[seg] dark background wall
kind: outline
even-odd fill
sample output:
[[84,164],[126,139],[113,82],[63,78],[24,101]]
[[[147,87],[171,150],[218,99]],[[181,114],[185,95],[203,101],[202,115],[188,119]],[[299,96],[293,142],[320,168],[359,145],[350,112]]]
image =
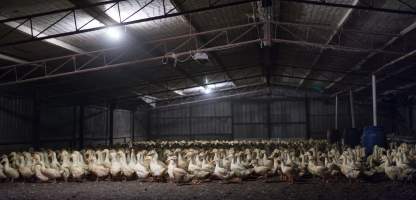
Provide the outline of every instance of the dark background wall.
[[[333,100],[320,98],[272,98],[268,99],[260,98],[258,99],[239,99],[186,105],[168,108],[155,109],[151,111],[151,120],[150,133],[152,138],[175,139],[234,139],[261,138],[305,138],[309,136],[312,138],[325,138],[326,130],[335,127],[335,108]],[[363,127],[372,124],[371,111],[371,105],[362,105],[356,104],[355,107],[357,127]],[[351,128],[351,121],[348,101],[342,100],[339,103],[339,129]],[[389,127],[388,121],[381,119],[382,123]]]
[[[313,138],[324,138],[327,129],[334,128],[334,117],[335,107],[333,98],[309,97],[260,97],[258,98],[245,98],[220,100],[153,109],[132,110],[115,109],[113,116],[114,120],[112,140],[114,144],[128,142],[132,140],[161,139],[236,139],[259,138],[305,138],[309,136]],[[109,107],[85,106],[83,116],[81,121],[81,107],[59,107],[48,105],[40,105],[40,124],[38,130],[39,135],[38,146],[46,148],[76,147],[94,145],[110,145]],[[32,100],[6,96],[2,96],[0,100],[0,150],[5,151],[24,149],[34,146],[34,105]],[[414,135],[415,107],[404,106],[393,108],[387,105],[379,104],[379,122],[387,134],[394,132],[397,135]],[[357,102],[355,106],[355,112],[357,127],[364,127],[372,124],[372,108],[370,104],[361,104]],[[341,98],[339,104],[339,129],[351,127],[348,98]]]

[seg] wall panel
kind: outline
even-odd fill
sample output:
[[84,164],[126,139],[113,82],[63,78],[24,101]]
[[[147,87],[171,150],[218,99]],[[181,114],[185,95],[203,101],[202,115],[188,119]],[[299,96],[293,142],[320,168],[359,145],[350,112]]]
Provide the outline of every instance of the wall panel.
[[[33,109],[33,105],[31,100],[17,97],[5,96],[0,96],[0,151],[6,151],[15,149],[26,148],[30,146],[32,140],[31,136],[33,124],[32,125]],[[15,143],[21,143],[19,144],[13,144]]]

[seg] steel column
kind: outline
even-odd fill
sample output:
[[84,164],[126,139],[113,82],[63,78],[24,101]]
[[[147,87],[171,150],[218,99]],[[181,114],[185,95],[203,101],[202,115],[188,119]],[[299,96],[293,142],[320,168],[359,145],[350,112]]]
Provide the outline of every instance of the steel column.
[[409,128],[413,134],[413,105],[411,104],[409,104],[408,108],[408,112],[409,118],[408,116],[409,120]]
[[114,103],[110,103],[108,106],[109,117],[108,119],[109,127],[108,125],[109,129],[109,135],[108,133],[109,145],[111,147],[113,147],[113,143],[114,135],[113,137],[114,131],[114,113],[115,105]]
[[338,130],[338,95],[336,95],[335,98],[335,129]]
[[85,107],[84,105],[80,105],[79,108],[79,119],[78,117],[79,123],[79,139],[78,137],[79,147],[80,149],[84,148],[84,125]]
[[71,144],[71,148],[75,149],[76,147],[77,142],[76,140],[77,128],[76,130],[77,126],[77,107],[75,106],[73,106],[73,115],[72,119],[73,117],[72,126],[72,133]]
[[310,117],[310,103],[309,99],[307,95],[305,95],[305,101],[304,99],[305,105],[305,111],[306,127],[306,139],[310,139],[311,135]]
[[34,149],[37,150],[39,149],[40,141],[40,113],[41,111],[38,93],[35,93],[34,97],[33,98],[33,107],[32,126],[33,127],[32,134],[32,144]]
[[350,108],[351,122],[352,128],[356,128],[355,118],[354,105],[353,93],[351,89],[350,88],[349,97]]
[[271,105],[271,100],[267,100],[266,109],[267,109],[266,113],[267,111],[267,135],[269,139],[271,139],[272,131],[271,116],[271,107],[270,103]]
[[146,127],[145,140],[147,140],[151,139],[152,127],[152,111],[150,110],[149,109],[146,113],[147,120]]
[[229,102],[231,107],[231,127],[232,139],[233,141],[235,137],[234,124],[234,102],[233,100],[229,100],[231,101]]
[[135,119],[134,114],[135,116],[135,110],[131,110],[133,111],[130,111],[131,115],[130,118],[131,116],[131,123],[130,121],[131,125],[130,123],[131,129],[131,141],[134,142],[135,138],[135,127],[134,123]]
[[374,73],[372,76],[372,97],[373,113],[373,126],[377,127],[377,105],[376,88],[376,77]]
[[187,107],[188,111],[188,127],[189,135],[189,139],[193,139],[192,136],[193,138],[192,133],[192,107],[189,103]]

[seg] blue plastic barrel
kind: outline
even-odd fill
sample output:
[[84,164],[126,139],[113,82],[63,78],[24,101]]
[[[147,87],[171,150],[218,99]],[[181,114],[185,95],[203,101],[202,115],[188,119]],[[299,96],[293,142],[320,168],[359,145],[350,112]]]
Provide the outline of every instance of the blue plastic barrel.
[[371,126],[363,129],[362,141],[362,145],[366,148],[365,149],[367,155],[372,154],[373,150],[373,147],[376,145],[382,147],[386,146],[385,145],[385,135],[383,131],[382,127],[377,127]]

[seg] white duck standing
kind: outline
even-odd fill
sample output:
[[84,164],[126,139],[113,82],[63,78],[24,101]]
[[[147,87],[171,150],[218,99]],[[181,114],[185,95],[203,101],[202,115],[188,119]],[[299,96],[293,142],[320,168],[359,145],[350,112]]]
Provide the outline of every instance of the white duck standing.
[[14,168],[10,167],[10,164],[7,156],[5,154],[2,158],[1,163],[3,163],[4,169],[4,174],[9,178],[11,182],[14,182],[14,180],[19,178],[20,176],[19,171]]
[[160,180],[166,172],[167,168],[167,166],[162,162],[158,159],[158,153],[154,150],[148,153],[149,154],[147,155],[151,157],[146,158],[149,159],[150,159],[150,171],[152,175],[152,176],[158,180]]
[[65,182],[67,182],[69,177],[70,177],[71,173],[70,167],[71,169],[71,163],[70,159],[69,154],[66,150],[64,150],[60,152],[61,162],[62,163],[60,167],[62,174],[62,176]]
[[72,162],[70,168],[71,175],[73,179],[81,181],[82,179],[85,174],[85,167],[81,162],[81,158],[79,157],[83,156],[77,151],[74,151],[71,155]]
[[111,178],[113,179],[120,176],[121,174],[121,167],[119,155],[117,152],[113,151],[111,151],[110,154],[111,166],[110,170]]
[[191,181],[193,177],[193,175],[190,175],[187,171],[183,169],[178,167],[176,161],[177,163],[177,157],[175,156],[170,156],[172,157],[168,157],[167,161],[169,162],[167,172],[171,181],[178,183],[186,183]]
[[136,176],[140,179],[144,179],[148,178],[148,177],[150,173],[149,169],[145,166],[144,161],[144,156],[142,152],[138,152],[136,155],[136,163],[133,168],[135,170],[136,174]]

